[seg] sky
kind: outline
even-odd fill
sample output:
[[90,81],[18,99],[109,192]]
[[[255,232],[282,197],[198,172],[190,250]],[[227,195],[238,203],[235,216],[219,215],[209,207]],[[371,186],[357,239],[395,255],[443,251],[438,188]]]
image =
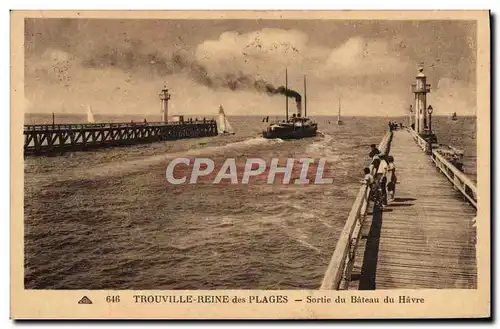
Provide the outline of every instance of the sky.
[[[191,114],[216,115],[221,104],[228,115],[283,115],[285,106],[285,96],[268,92],[262,86],[279,86],[285,84],[285,70],[288,69],[288,87],[303,95],[303,76],[307,75],[307,106],[309,116],[336,115],[340,99],[344,115],[395,116],[407,115],[409,106],[414,101],[411,89],[419,62],[424,62],[425,72],[432,89],[427,102],[433,106],[435,115],[448,115],[455,111],[460,115],[474,115],[476,110],[476,25],[474,21],[302,20],[202,20],[66,19],[38,18],[25,20],[25,112],[44,113],[85,113],[87,105],[91,104],[94,114],[131,115],[160,113],[159,91],[166,84],[172,96],[169,105],[169,114],[187,115]],[[295,102],[290,99],[290,109]]]

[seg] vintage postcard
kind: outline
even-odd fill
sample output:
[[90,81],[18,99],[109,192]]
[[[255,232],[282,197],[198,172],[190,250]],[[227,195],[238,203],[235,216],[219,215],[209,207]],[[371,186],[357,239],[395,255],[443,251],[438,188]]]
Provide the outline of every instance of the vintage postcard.
[[11,12],[11,318],[16,319],[333,319],[400,318],[490,318],[490,13],[486,11],[15,11]]

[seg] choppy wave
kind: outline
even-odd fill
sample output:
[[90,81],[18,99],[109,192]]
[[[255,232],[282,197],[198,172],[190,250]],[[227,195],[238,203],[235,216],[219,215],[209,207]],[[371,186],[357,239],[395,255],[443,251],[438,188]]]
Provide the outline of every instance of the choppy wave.
[[340,160],[340,154],[333,148],[335,147],[334,142],[334,136],[327,134],[325,134],[322,140],[313,143],[306,147],[306,153],[315,156],[319,156],[325,158],[331,162],[335,162]]
[[209,146],[192,149],[186,151],[167,153],[149,156],[143,158],[125,161],[118,161],[95,167],[89,168],[82,173],[85,175],[90,175],[96,177],[119,175],[143,170],[147,168],[161,163],[168,160],[180,157],[186,157],[202,155],[214,155],[234,150],[266,144],[276,144],[284,142],[280,139],[267,139],[260,137],[256,138],[249,138],[243,141],[235,142],[217,146]]

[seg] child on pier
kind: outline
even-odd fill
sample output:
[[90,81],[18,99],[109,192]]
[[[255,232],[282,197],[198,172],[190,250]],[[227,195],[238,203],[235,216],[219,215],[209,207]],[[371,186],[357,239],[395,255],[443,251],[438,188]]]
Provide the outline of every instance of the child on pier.
[[395,191],[397,180],[397,178],[395,172],[395,168],[394,159],[391,155],[388,158],[388,165],[387,172],[388,182],[389,182],[387,186],[388,193],[391,201],[394,200],[395,196]]
[[371,174],[372,170],[370,168],[366,167],[364,169],[364,173],[365,175],[361,183],[368,186],[369,189],[370,187],[370,192],[369,197],[368,195],[369,200],[374,200],[374,188],[375,184],[374,183],[375,181],[373,175]]
[[364,168],[364,173],[365,175],[363,180],[362,183],[367,185],[371,187],[374,181],[373,174],[372,176],[370,168],[366,168],[368,167]]

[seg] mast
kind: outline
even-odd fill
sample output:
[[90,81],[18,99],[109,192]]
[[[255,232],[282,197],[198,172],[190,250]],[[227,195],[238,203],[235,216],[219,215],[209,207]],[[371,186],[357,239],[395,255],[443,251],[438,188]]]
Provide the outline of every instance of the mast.
[[338,119],[340,122],[341,114],[341,100],[339,97],[338,106]]
[[[286,122],[288,122],[288,116],[289,118],[288,111],[288,97],[289,96],[285,95],[286,105]],[[286,68],[285,75],[285,89],[288,90],[288,81],[287,70]]]
[[306,79],[306,75],[304,75],[304,117],[307,117],[307,94]]

